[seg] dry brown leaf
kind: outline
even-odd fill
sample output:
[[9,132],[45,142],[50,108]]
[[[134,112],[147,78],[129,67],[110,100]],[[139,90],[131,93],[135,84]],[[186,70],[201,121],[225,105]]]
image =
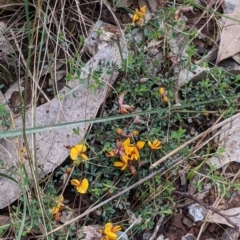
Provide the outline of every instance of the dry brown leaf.
[[[234,223],[238,226],[240,227],[240,208],[232,208],[225,211],[221,211],[221,213],[225,215]],[[216,223],[219,224],[223,224],[227,225],[231,227],[233,227],[225,218],[215,213],[205,219],[206,222]]]
[[240,6],[239,4],[231,14],[226,14],[227,18],[228,17],[226,21],[222,30],[220,44],[217,58],[216,63],[217,64],[221,61],[227,58],[232,56],[237,53],[240,52]]
[[213,165],[218,169],[231,162],[240,162],[239,156],[240,154],[240,123],[239,118],[240,118],[240,114],[238,112],[239,117],[234,120],[228,124],[224,125],[219,131],[218,149],[222,148],[224,151],[223,153],[213,157],[209,159],[207,163]]

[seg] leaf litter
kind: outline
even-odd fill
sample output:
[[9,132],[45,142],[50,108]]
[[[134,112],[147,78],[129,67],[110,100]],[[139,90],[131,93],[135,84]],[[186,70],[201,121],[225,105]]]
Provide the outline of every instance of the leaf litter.
[[[99,99],[103,99],[105,95],[108,90],[107,86],[99,95],[95,99],[90,90],[84,87],[82,92],[78,93],[78,85],[71,85],[71,87],[76,89],[75,94],[79,97],[85,96],[84,103],[80,102],[76,103],[76,98],[72,101],[67,101],[73,91],[66,91],[69,90],[65,88],[60,92],[65,96],[63,101],[60,105],[59,99],[54,99],[49,102],[38,107],[37,111],[37,115],[40,120],[42,125],[48,125],[57,122],[79,120],[79,116],[83,114],[82,118],[87,118],[94,117],[99,106],[98,104],[92,113],[86,113],[85,110],[89,105],[86,99],[90,99],[99,103]],[[38,152],[40,158],[47,159],[50,163],[43,162],[44,168],[44,174],[48,172],[53,170],[56,166],[60,165],[63,160],[67,157],[68,151],[64,148],[64,144],[68,142],[72,145],[76,144],[77,138],[69,138],[72,132],[71,130],[65,130],[65,132],[60,131],[59,133],[49,133],[45,135],[41,134],[36,138],[39,142],[43,141],[44,148],[39,144]],[[14,144],[12,141],[10,145],[8,145],[4,142],[2,146],[6,152],[3,155],[4,159],[15,158],[14,153],[16,149],[13,150]],[[93,56],[87,64],[87,69],[83,70],[89,73],[89,68],[95,67],[94,62],[100,60],[102,56],[98,52],[94,52]],[[124,108],[131,113],[133,106],[128,104],[124,104],[124,92],[118,99],[120,113],[123,113],[120,108]],[[103,40],[104,45],[102,49],[104,49],[105,53],[110,54],[110,59],[115,55],[117,51],[112,55],[111,54],[112,49],[108,51],[106,48],[108,48],[108,44]],[[47,117],[50,119],[46,119],[42,116],[44,116],[46,111],[53,112],[54,116],[59,113],[58,118]],[[177,227],[181,225],[183,220],[179,216],[179,219],[175,222]],[[54,142],[63,137],[63,142],[58,142],[58,146],[54,146]],[[9,204],[12,200],[16,199],[16,195],[11,199],[7,199],[8,202],[3,204],[2,206]],[[229,135],[221,137],[220,133],[220,143],[225,139],[230,138]],[[83,138],[85,131],[86,133],[87,126],[83,127],[85,128],[81,128],[82,136]],[[223,220],[219,220],[217,216],[215,222],[220,221],[217,223],[226,224]],[[57,161],[53,161],[53,156],[48,152],[53,150],[54,159],[57,156]],[[16,118],[16,126],[20,128],[21,124]],[[177,43],[174,43],[171,45],[172,49],[176,49]],[[106,82],[110,79],[108,74],[105,79],[103,75],[103,77]],[[77,109],[80,105],[84,105],[84,109]],[[217,62],[222,60],[225,58],[218,57]],[[182,85],[177,85],[178,89],[182,86],[184,81],[182,81]],[[182,230],[186,232],[186,228],[181,226]],[[28,118],[31,119],[31,114],[28,112]],[[24,145],[22,139],[19,146]],[[175,71],[178,72],[179,68],[175,67]],[[62,107],[65,113],[66,114],[62,115]],[[223,50],[221,48],[219,55],[221,55]],[[110,80],[114,80],[116,77],[114,72],[114,77]],[[12,184],[8,188],[14,188]],[[236,128],[231,131],[236,132]],[[72,106],[76,104],[77,108]],[[67,118],[71,115],[71,119]],[[50,137],[51,141],[47,141]],[[193,225],[190,229],[194,229]],[[9,152],[12,154],[9,157]],[[238,211],[238,208],[233,209]],[[44,151],[45,154],[40,153]],[[227,214],[230,212],[223,212]],[[120,64],[121,60],[117,63]],[[101,50],[101,47],[97,50]],[[222,131],[226,131],[223,128]],[[232,152],[228,153],[232,155]],[[185,76],[189,75],[187,73]],[[17,192],[17,197],[19,194]],[[6,99],[9,100],[9,97]],[[94,50],[96,49],[94,46]],[[49,116],[50,114],[46,115]],[[30,121],[29,124],[30,127]],[[6,154],[7,152],[8,156]]]
[[240,5],[239,5],[234,9],[233,13],[225,14],[223,20],[224,23],[222,27],[222,31],[221,33],[219,49],[217,58],[216,63],[217,64],[221,61],[236,54],[240,52]]

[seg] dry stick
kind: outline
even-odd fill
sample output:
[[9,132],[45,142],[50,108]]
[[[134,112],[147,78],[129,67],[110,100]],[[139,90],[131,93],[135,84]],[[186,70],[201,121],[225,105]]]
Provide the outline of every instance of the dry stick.
[[176,190],[171,193],[177,195],[187,198],[188,198],[199,204],[203,206],[207,209],[210,210],[215,213],[226,219],[228,223],[230,223],[235,229],[236,227],[236,231],[237,229],[240,234],[240,229],[238,225],[237,225],[226,215],[222,213],[217,209],[213,207],[206,204],[200,200],[193,196],[188,193],[184,192],[176,191]]
[[234,119],[240,118],[240,113],[237,114],[213,126],[204,132],[196,136],[180,146],[160,159],[156,162],[150,166],[150,169],[152,169],[156,167],[163,162],[178,152],[191,143],[195,141],[203,136],[207,133],[214,131],[230,122],[236,120]]
[[153,232],[153,233],[149,240],[154,240],[161,225],[164,219],[164,218],[162,215],[161,218],[158,220]]
[[[27,64],[23,55],[20,47],[17,41],[13,31],[11,29],[10,31],[14,39],[14,41],[16,45],[20,55],[22,61],[26,69],[27,69]],[[50,101],[50,100],[46,94],[44,92],[39,85],[38,83],[37,86],[37,87],[40,92],[49,103]],[[33,82],[34,81],[35,81],[33,76],[30,70],[28,70],[29,75]],[[25,80],[27,81],[26,78]]]
[[177,158],[177,159],[172,161],[155,172],[152,173],[148,176],[140,180],[134,184],[130,186],[113,196],[109,198],[104,201],[93,207],[91,207],[83,213],[75,218],[66,222],[66,223],[59,227],[49,232],[42,236],[47,236],[69,225],[88,215],[89,214],[107,203],[113,200],[127,192],[136,187],[140,185],[146,181],[154,177],[155,175],[164,173],[167,169],[168,170],[176,164],[182,160],[182,158]]
[[[194,24],[189,30],[189,31],[193,30],[198,23],[203,19],[204,15],[208,13],[209,9],[214,5],[215,1],[216,0],[210,0],[210,1],[207,5],[205,9],[202,13],[198,18]],[[223,0],[220,0],[220,4],[222,4]],[[216,5],[218,3],[217,1]]]

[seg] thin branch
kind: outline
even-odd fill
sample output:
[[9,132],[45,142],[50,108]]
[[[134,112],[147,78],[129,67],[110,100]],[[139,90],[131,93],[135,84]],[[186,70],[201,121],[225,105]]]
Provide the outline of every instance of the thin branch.
[[[25,68],[28,69],[28,74],[30,78],[31,78],[33,82],[35,81],[33,76],[31,72],[27,67],[27,64],[23,55],[20,47],[15,36],[14,32],[11,29],[10,31],[11,33],[17,48],[19,52],[19,54]],[[41,88],[38,83],[36,84],[39,91],[44,97],[49,103],[50,101],[50,99],[48,97]],[[27,79],[24,80],[27,81]]]
[[153,232],[153,233],[149,240],[154,240],[156,237],[158,231],[164,219],[164,218],[162,215],[160,219],[159,217],[159,220],[158,220]]

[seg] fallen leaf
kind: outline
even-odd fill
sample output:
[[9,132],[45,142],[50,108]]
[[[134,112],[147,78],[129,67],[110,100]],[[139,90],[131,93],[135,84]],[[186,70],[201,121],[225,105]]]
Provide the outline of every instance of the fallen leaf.
[[[238,113],[239,117],[237,118],[233,121],[228,124],[224,125],[219,131],[217,134],[219,135],[218,144],[218,150],[219,154],[218,155],[211,158],[207,161],[208,164],[212,164],[218,169],[229,163],[234,161],[240,163],[239,154],[240,156],[240,124],[239,119],[240,115]],[[220,153],[221,150],[221,155]]]
[[240,6],[239,4],[231,14],[227,14],[224,16],[228,17],[226,21],[222,30],[220,44],[217,58],[216,63],[217,64],[221,61],[227,58],[232,56],[237,53],[240,52],[240,21],[239,23],[240,15]]
[[[234,223],[238,226],[240,227],[240,208],[233,208],[223,211],[220,212],[225,215]],[[226,219],[218,214],[214,213],[205,219],[206,222],[216,223],[219,224],[223,224],[227,225],[231,227],[233,227]]]

